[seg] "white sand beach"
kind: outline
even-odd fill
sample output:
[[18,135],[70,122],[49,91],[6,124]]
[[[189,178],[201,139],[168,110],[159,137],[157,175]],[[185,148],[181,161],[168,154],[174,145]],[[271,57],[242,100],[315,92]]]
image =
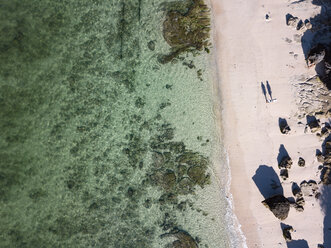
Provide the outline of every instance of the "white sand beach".
[[[286,15],[289,13],[303,19],[308,18],[320,13],[320,7],[313,5],[308,0],[301,3],[285,0],[280,1],[268,0],[211,0],[215,52],[222,99],[222,113],[225,144],[229,157],[232,178],[231,187],[234,203],[234,210],[246,239],[248,247],[316,247],[323,242],[323,222],[324,216],[319,203],[314,197],[305,197],[304,212],[299,212],[291,206],[288,218],[282,221],[278,219],[260,202],[265,199],[264,194],[270,185],[266,179],[273,170],[279,177],[279,172],[277,157],[282,144],[294,162],[289,172],[289,178],[285,181],[279,178],[285,197],[294,197],[292,193],[292,182],[299,184],[304,180],[314,180],[318,183],[320,175],[315,154],[316,149],[321,149],[321,140],[314,134],[309,132],[305,133],[305,119],[300,120],[298,114],[297,94],[299,89],[295,87],[295,82],[311,77],[316,74],[315,69],[307,67],[300,39],[300,32],[286,25]],[[283,239],[281,223],[293,226],[292,238],[297,246],[292,246]],[[276,101],[267,104],[261,88],[261,81],[265,86],[268,81],[272,91],[272,96]],[[279,118],[285,118],[291,129],[290,134],[281,134],[279,127]],[[298,167],[298,157],[304,158],[306,162],[305,167]]]

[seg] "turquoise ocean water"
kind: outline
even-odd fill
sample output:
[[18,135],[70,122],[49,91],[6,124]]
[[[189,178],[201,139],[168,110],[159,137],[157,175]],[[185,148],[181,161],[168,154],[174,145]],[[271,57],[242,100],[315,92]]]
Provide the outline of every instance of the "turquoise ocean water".
[[[225,217],[228,206],[224,194],[224,183],[215,176],[215,161],[221,161],[220,143],[218,138],[214,111],[214,92],[210,64],[212,54],[203,53],[198,56],[184,54],[171,63],[163,64],[158,63],[158,55],[168,53],[169,47],[162,35],[162,24],[165,14],[165,3],[171,1],[151,0],[1,0],[0,8],[0,247],[196,247],[230,247],[229,227]],[[192,245],[182,246],[185,238]]]

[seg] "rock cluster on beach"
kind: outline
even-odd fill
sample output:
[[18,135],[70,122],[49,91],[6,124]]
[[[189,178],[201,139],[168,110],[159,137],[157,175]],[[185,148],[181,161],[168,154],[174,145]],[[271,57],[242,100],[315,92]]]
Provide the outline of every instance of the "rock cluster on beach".
[[325,144],[325,152],[323,156],[321,153],[320,157],[320,161],[323,162],[323,165],[321,173],[321,179],[323,183],[323,184],[327,185],[331,184],[331,141],[326,141]]
[[285,155],[281,160],[279,164],[278,165],[278,166],[280,170],[280,176],[284,179],[282,180],[286,180],[289,177],[288,172],[289,168],[290,170],[293,163],[292,159],[287,155]]
[[[307,67],[316,69],[316,76],[306,78],[303,76],[297,78],[297,82],[293,84],[297,89],[297,97],[298,113],[296,113],[298,126],[291,129],[285,118],[279,118],[279,129],[282,135],[291,136],[293,131],[301,130],[304,137],[316,137],[321,143],[321,151],[316,152],[316,159],[320,164],[318,168],[316,166],[316,175],[312,174],[307,178],[298,179],[297,174],[294,181],[291,177],[290,170],[306,170],[313,167],[310,159],[305,160],[305,153],[297,158],[290,156],[285,149],[283,144],[281,144],[277,158],[278,162],[279,176],[281,179],[281,186],[288,185],[292,187],[292,193],[294,197],[287,197],[283,192],[268,196],[264,195],[265,199],[262,204],[268,208],[277,219],[284,220],[288,217],[291,208],[296,210],[299,214],[315,204],[315,202],[319,203],[323,197],[323,187],[331,184],[331,124],[330,122],[331,114],[331,24],[329,16],[326,20],[322,21],[322,17],[316,17],[303,20],[291,14],[286,14],[286,25],[293,28],[298,43],[301,43],[308,34],[312,36],[310,47],[304,47],[305,56]],[[294,230],[292,226],[281,224],[283,235],[286,242],[292,242],[292,233]],[[326,32],[319,32],[322,28]],[[288,43],[293,41],[288,39]],[[302,154],[299,150],[297,154]]]
[[[323,187],[331,184],[331,125],[330,125],[331,111],[331,24],[329,16],[323,13],[312,18],[304,20],[290,14],[286,14],[286,25],[295,29],[296,34],[293,37],[298,37],[297,41],[298,43],[310,41],[309,45],[306,43],[302,45],[305,55],[306,63],[308,68],[315,68],[317,74],[312,77],[301,76],[293,85],[297,88],[298,124],[305,127],[303,131],[306,135],[315,135],[321,143],[321,151],[317,150],[316,155],[316,159],[319,164],[316,175],[311,175],[315,180],[310,179],[301,181],[299,185],[295,182],[291,181],[292,185],[292,191],[294,198],[288,198],[290,206],[299,212],[303,212],[308,202],[323,200]],[[293,161],[288,154],[282,157],[278,162],[278,167],[280,171],[280,177],[284,180],[290,179],[289,171],[293,165]],[[292,242],[291,232],[293,232],[293,227],[284,225],[282,227],[283,236],[286,242]],[[281,134],[289,134],[290,130],[285,119],[279,118],[279,126]],[[299,157],[297,165],[303,169],[311,166],[303,157]],[[321,4],[325,7],[331,7],[331,2]],[[275,214],[273,209],[269,207],[278,219],[280,216]],[[279,198],[280,196],[274,196],[268,199]],[[320,181],[316,180],[320,175]],[[317,247],[324,247],[322,244]],[[266,205],[265,200],[262,204]]]

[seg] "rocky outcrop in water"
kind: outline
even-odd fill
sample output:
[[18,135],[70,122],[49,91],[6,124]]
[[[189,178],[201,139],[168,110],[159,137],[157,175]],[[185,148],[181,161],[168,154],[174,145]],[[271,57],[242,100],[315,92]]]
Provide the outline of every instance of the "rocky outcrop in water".
[[[166,151],[162,153],[155,151],[153,153],[154,168],[152,173],[150,177],[152,184],[159,186],[165,190],[170,193],[171,192],[175,197],[180,194],[187,194],[192,192],[196,186],[204,187],[205,185],[209,183],[210,176],[207,172],[208,164],[208,160],[204,157],[198,153],[187,150],[182,151],[182,148],[179,148],[178,153],[175,152],[173,153]],[[172,144],[171,141],[168,145]]]
[[172,232],[163,234],[162,233],[161,238],[173,237],[177,239],[171,243],[173,244],[170,244],[170,247],[177,248],[198,248],[198,245],[196,241],[188,232],[175,228]]
[[160,63],[164,64],[170,62],[175,58],[181,54],[188,51],[194,52],[198,52],[204,50],[209,52],[208,48],[209,44],[208,39],[209,39],[210,23],[209,9],[203,0],[193,0],[185,13],[175,10],[170,10],[166,13],[166,17],[163,23],[163,36],[166,42],[170,45],[171,49],[171,53],[164,55],[160,55],[158,59]]
[[287,218],[289,213],[290,208],[290,204],[289,200],[282,195],[275,195],[263,201],[262,200],[262,204],[268,208],[278,219],[283,220]]
[[280,172],[280,177],[284,180],[286,180],[289,176],[288,169],[281,169]]

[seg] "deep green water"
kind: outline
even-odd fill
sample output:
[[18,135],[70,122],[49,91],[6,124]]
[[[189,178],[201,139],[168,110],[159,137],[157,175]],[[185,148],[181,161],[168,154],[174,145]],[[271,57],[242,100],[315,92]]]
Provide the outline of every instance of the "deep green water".
[[217,181],[213,173],[214,159],[220,156],[213,109],[213,90],[211,74],[208,70],[210,55],[204,54],[195,57],[185,54],[172,63],[162,65],[158,61],[158,55],[169,52],[169,47],[162,36],[162,23],[165,13],[164,0],[70,0],[1,0],[0,5],[0,247],[172,247],[175,236],[159,236],[177,229],[184,230],[197,240],[200,247],[228,247],[228,228],[224,218],[227,204],[219,188],[223,183]]

